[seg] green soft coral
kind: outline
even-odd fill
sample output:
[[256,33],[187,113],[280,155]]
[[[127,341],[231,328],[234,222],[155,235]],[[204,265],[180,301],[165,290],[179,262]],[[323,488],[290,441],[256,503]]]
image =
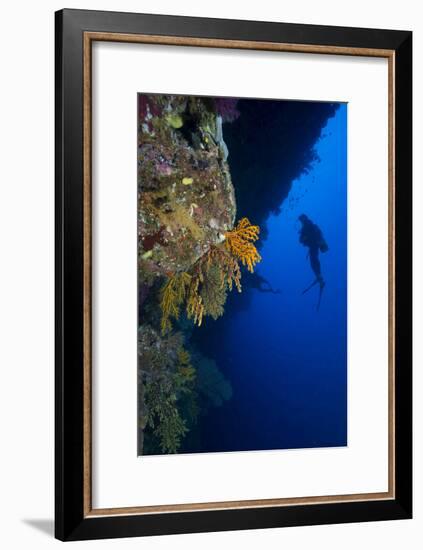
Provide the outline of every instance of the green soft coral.
[[185,413],[183,405],[193,392],[196,370],[192,367],[190,353],[183,347],[181,333],[176,332],[160,337],[152,327],[147,327],[140,335],[140,342],[139,371],[142,382],[139,394],[140,402],[140,426],[143,431],[143,442],[145,437],[144,430],[148,431],[146,442],[150,442],[150,451],[155,452],[159,449],[164,453],[176,453],[179,449],[192,421]]
[[227,296],[227,284],[224,280],[222,284],[222,278],[220,270],[218,266],[212,265],[207,271],[203,279],[203,284],[201,288],[200,293],[204,307],[204,314],[210,316],[215,320],[223,315]]
[[180,446],[182,439],[187,431],[187,427],[178,410],[177,403],[177,395],[176,388],[174,388],[171,380],[165,377],[161,377],[158,379],[145,385],[145,397],[147,412],[147,425],[159,439],[162,452],[167,453],[176,453]]

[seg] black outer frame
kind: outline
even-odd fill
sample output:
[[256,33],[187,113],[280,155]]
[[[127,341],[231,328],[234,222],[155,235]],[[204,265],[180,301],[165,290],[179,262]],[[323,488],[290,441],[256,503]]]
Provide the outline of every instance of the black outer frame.
[[[55,13],[55,94],[55,133],[56,228],[55,261],[56,346],[55,409],[55,537],[61,540],[76,540],[181,533],[232,530],[412,518],[412,506],[412,239],[412,32],[403,31],[351,28],[264,22],[77,10],[66,9]],[[395,50],[395,224],[395,389],[395,499],[273,507],[118,516],[84,517],[83,508],[83,196],[83,31],[128,33],[316,45],[385,49]]]

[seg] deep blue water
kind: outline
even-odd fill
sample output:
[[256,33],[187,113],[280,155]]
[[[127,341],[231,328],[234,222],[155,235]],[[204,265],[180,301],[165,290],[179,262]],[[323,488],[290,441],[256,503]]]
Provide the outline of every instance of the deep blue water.
[[[223,406],[212,408],[199,422],[201,447],[194,450],[208,452],[338,446],[347,445],[347,105],[341,103],[334,116],[330,118],[315,146],[315,151],[320,160],[313,162],[310,170],[293,182],[292,188],[279,213],[270,215],[266,222],[268,234],[260,250],[263,259],[256,269],[279,294],[264,293],[252,288],[246,290],[252,294],[247,309],[238,311],[236,301],[238,297],[234,290],[227,303],[224,317],[217,321],[207,320],[202,330],[211,330],[210,338],[203,337],[199,345],[203,353],[213,358],[232,386],[233,396]],[[314,280],[307,257],[307,249],[300,244],[298,216],[304,213],[321,228],[330,250],[320,256],[322,271],[326,283],[320,308],[317,312],[318,286],[302,296],[302,291]],[[249,217],[254,224],[253,212]]]

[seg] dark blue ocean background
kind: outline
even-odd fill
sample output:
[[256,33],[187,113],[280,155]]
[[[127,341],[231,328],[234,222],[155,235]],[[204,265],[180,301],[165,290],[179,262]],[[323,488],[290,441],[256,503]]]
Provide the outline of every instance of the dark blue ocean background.
[[[316,138],[305,145],[294,140],[292,150],[275,148],[276,162],[268,164],[265,177],[275,182],[273,195],[275,200],[270,212],[258,211],[263,238],[260,249],[262,260],[255,270],[277,293],[263,292],[255,288],[254,279],[243,271],[244,296],[240,307],[241,296],[234,290],[228,299],[224,316],[216,321],[207,319],[202,327],[193,331],[192,342],[203,354],[214,359],[232,387],[232,398],[219,407],[210,408],[198,421],[196,445],[186,447],[185,452],[209,452],[342,446],[347,445],[347,104],[333,104],[328,118],[326,103],[279,102],[287,120],[298,120],[306,128],[308,112],[317,118],[321,109],[321,127],[317,127]],[[316,308],[319,290],[317,286],[302,296],[302,291],[313,282],[314,277],[307,259],[307,250],[299,242],[299,217],[303,212],[321,228],[330,250],[321,256],[322,273],[326,283],[319,312]],[[234,154],[232,175],[239,204],[238,219],[245,214],[255,224],[254,198],[243,204],[241,194],[243,190],[236,164],[242,165],[243,146],[242,125],[224,128],[231,162],[231,144],[238,150]],[[305,159],[297,177],[287,183],[289,176],[281,174],[281,184],[289,191],[277,194],[279,167],[289,163],[290,155]],[[259,157],[247,172],[252,181],[263,178]],[[272,129],[262,134],[262,140],[272,140]],[[261,187],[265,193],[266,181],[260,181]],[[293,150],[302,146],[307,147],[307,151]],[[260,197],[260,185],[253,191]],[[272,109],[279,109],[273,101]]]

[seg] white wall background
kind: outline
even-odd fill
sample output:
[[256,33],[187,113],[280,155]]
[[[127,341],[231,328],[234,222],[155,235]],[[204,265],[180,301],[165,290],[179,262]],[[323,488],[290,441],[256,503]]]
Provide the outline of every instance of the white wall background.
[[[12,550],[20,548],[42,549],[60,545],[53,538],[53,342],[53,230],[54,64],[54,11],[63,7],[280,21],[306,23],[384,28],[410,29],[414,31],[414,128],[422,121],[423,73],[423,21],[419,4],[414,0],[371,2],[366,0],[344,3],[333,0],[299,0],[281,3],[269,0],[251,3],[234,0],[216,0],[212,2],[160,0],[130,1],[92,0],[85,2],[45,0],[42,4],[26,1],[6,3],[2,9],[0,84],[0,332],[0,539],[2,547]],[[422,248],[418,240],[423,233],[423,220],[418,209],[422,203],[423,168],[417,161],[415,167],[415,332],[415,519],[411,521],[309,527],[178,536],[74,543],[72,548],[129,548],[162,549],[171,546],[175,549],[230,547],[277,549],[290,548],[324,550],[382,547],[387,550],[403,547],[413,550],[420,547],[423,536],[423,432],[421,423],[423,404],[421,397],[423,352],[421,341],[423,295],[419,282],[423,280]],[[415,153],[423,148],[422,133],[415,132]]]

